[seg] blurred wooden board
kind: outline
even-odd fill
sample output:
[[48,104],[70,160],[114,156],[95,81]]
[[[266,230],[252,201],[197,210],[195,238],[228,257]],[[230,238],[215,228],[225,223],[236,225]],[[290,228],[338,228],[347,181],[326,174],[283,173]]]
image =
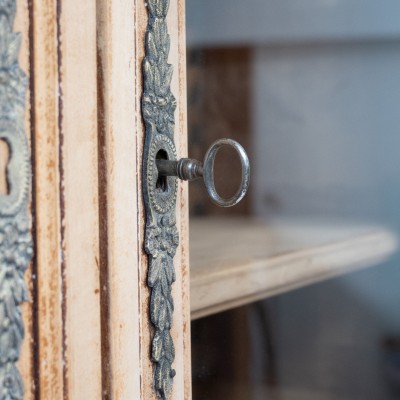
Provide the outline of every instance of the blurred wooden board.
[[191,317],[195,319],[242,305],[359,269],[375,266],[385,261],[396,251],[398,244],[396,236],[386,228],[365,225],[325,221],[301,220],[282,220],[266,221],[247,218],[205,218],[190,220],[191,304]]

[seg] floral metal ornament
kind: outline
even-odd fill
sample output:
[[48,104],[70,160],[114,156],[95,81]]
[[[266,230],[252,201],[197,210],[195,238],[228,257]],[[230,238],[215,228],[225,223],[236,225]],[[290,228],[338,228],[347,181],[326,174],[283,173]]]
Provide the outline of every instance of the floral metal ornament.
[[146,3],[148,11],[148,23],[145,39],[145,57],[143,63],[143,80],[142,113],[146,131],[143,164],[143,189],[146,212],[145,248],[149,258],[147,282],[151,290],[150,305],[150,319],[154,328],[154,332],[152,340],[151,357],[155,364],[154,373],[154,388],[160,399],[168,399],[175,371],[172,366],[175,356],[174,344],[170,333],[173,319],[174,303],[172,296],[171,287],[176,278],[173,260],[179,241],[179,237],[175,219],[175,208],[177,189],[177,177],[159,177],[156,159],[176,160],[176,152],[174,142],[174,114],[176,107],[176,100],[171,91],[171,81],[174,68],[167,62],[170,48],[170,40],[166,20],[170,0],[148,0]]
[[7,165],[6,175],[8,189],[6,194],[0,194],[0,400],[22,400],[24,396],[24,391],[22,379],[16,365],[19,358],[21,345],[24,337],[24,329],[20,307],[21,303],[28,300],[28,294],[24,278],[24,273],[32,257],[33,249],[30,231],[30,222],[28,210],[28,205],[30,193],[30,178],[31,174],[28,144],[24,129],[25,97],[27,80],[18,63],[18,57],[21,41],[21,35],[12,31],[16,9],[16,0],[0,0],[0,139],[7,145],[10,155]]

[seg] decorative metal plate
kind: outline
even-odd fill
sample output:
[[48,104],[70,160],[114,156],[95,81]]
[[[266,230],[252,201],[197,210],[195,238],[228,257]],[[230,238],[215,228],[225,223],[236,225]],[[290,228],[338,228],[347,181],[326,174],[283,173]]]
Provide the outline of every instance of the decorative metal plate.
[[12,31],[16,10],[16,0],[0,0],[0,140],[7,144],[9,151],[9,158],[6,171],[8,188],[7,194],[0,194],[0,399],[23,399],[24,395],[23,383],[19,372],[16,366],[20,354],[20,350],[24,335],[24,329],[21,312],[20,304],[28,299],[28,294],[24,278],[24,273],[33,255],[28,208],[30,192],[30,179],[31,175],[28,144],[24,129],[25,95],[27,80],[18,63],[18,57],[21,40],[21,35]]
[[176,108],[176,101],[170,89],[173,67],[167,62],[170,46],[170,40],[166,20],[170,0],[148,0],[146,4],[148,9],[148,24],[145,39],[145,57],[143,63],[143,77],[144,89],[142,99],[142,112],[146,131],[143,167],[143,188],[146,213],[145,250],[149,257],[149,265],[147,283],[151,289],[150,310],[150,319],[154,327],[151,354],[152,359],[155,364],[154,375],[154,387],[160,399],[168,399],[175,371],[172,366],[175,356],[174,346],[170,331],[172,324],[174,304],[170,287],[175,280],[173,260],[179,241],[179,237],[175,220],[175,209],[177,186],[177,177],[159,178],[156,163],[156,158],[176,160],[176,152],[174,144],[174,112]]

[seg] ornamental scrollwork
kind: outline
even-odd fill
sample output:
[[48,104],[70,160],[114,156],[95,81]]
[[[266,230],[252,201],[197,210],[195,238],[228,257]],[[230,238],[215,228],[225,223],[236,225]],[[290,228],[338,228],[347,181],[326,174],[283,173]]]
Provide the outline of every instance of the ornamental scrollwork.
[[12,31],[16,10],[16,0],[0,0],[0,138],[8,147],[9,158],[6,171],[7,185],[7,192],[0,195],[0,400],[22,400],[24,396],[24,387],[17,365],[24,336],[24,328],[20,306],[23,301],[28,301],[28,293],[24,278],[24,274],[32,257],[33,250],[28,209],[31,175],[28,144],[24,128],[25,98],[27,79],[18,62],[18,58],[21,41],[21,35]]
[[175,219],[175,209],[177,186],[176,177],[165,177],[163,182],[159,178],[156,163],[157,158],[176,160],[176,152],[174,142],[174,113],[176,109],[176,100],[171,91],[171,83],[173,68],[168,62],[170,39],[166,20],[170,0],[148,0],[146,3],[148,11],[148,23],[145,38],[145,55],[142,66],[143,77],[142,113],[145,126],[145,142],[143,160],[143,189],[146,212],[145,249],[149,259],[147,283],[151,291],[149,308],[150,320],[154,328],[152,339],[151,357],[154,364],[154,388],[160,398],[164,400],[169,397],[175,372],[172,365],[176,356],[171,332],[174,308],[171,287],[176,278],[173,261],[179,242],[179,236]]

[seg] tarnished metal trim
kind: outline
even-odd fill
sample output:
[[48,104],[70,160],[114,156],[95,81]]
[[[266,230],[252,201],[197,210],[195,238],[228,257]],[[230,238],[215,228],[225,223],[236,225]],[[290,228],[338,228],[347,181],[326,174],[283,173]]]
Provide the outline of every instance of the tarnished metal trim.
[[172,366],[175,356],[174,346],[170,331],[172,324],[174,304],[170,287],[175,280],[173,260],[179,241],[179,236],[175,220],[176,207],[177,177],[158,177],[156,159],[176,160],[176,152],[174,142],[174,112],[176,108],[176,101],[170,89],[173,67],[167,62],[170,46],[170,40],[166,20],[170,0],[148,0],[146,4],[148,9],[148,23],[145,38],[145,57],[143,63],[143,81],[142,112],[146,132],[143,163],[143,188],[146,213],[145,250],[149,257],[149,265],[147,283],[151,289],[150,308],[150,319],[154,327],[151,352],[152,359],[155,364],[154,373],[154,387],[160,399],[168,399],[175,371]]
[[18,58],[21,41],[21,35],[12,31],[16,10],[16,0],[0,0],[0,139],[8,145],[10,157],[7,167],[7,179],[9,190],[7,194],[0,194],[0,400],[13,399],[24,399],[24,389],[22,379],[16,365],[19,358],[21,345],[24,337],[24,329],[20,304],[28,299],[28,294],[24,278],[24,273],[31,259],[33,250],[30,232],[30,221],[28,207],[30,188],[31,173],[28,144],[24,129],[25,99],[27,80],[18,63]]

